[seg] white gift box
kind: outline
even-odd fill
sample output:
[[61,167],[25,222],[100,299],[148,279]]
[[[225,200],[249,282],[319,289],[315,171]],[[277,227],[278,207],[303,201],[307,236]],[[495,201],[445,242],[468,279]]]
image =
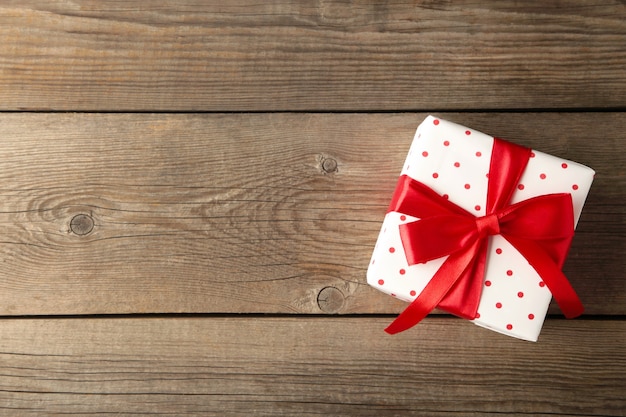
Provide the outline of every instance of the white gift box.
[[[494,138],[478,131],[429,115],[418,128],[401,173],[421,182],[475,216],[485,216],[489,169]],[[477,317],[472,321],[478,325],[511,336],[535,342],[541,330],[552,296],[548,288],[527,260],[502,235],[489,236],[487,260]],[[379,290],[405,301],[412,303],[446,259],[440,258],[422,264],[408,265],[400,236],[399,225],[420,219],[390,210],[385,216],[367,273],[367,282]],[[533,150],[527,166],[511,199],[511,204],[537,196],[554,193],[571,193],[575,223],[577,223],[594,176],[594,170],[578,163]]]

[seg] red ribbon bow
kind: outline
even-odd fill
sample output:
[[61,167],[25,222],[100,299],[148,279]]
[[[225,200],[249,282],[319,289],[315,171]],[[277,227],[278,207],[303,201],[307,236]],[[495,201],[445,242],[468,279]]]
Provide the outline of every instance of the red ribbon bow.
[[528,162],[532,150],[495,138],[490,165],[486,212],[485,216],[477,217],[444,198],[425,185],[405,175],[401,176],[389,210],[417,217],[419,221],[400,225],[400,234],[409,266],[449,255],[418,297],[384,331],[393,334],[406,330],[419,322],[436,307],[470,320],[475,318],[481,296],[489,235],[501,235],[519,251],[536,271],[548,287],[566,317],[571,319],[583,313],[583,305],[561,270],[574,234],[574,215],[571,195],[566,193],[542,195],[509,206],[510,199]]

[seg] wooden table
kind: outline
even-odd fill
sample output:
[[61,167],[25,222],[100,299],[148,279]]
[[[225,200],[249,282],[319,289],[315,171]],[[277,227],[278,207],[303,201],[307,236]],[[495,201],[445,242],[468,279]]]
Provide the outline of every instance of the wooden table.
[[[0,377],[0,414],[8,416],[95,415],[438,416],[454,415],[626,416],[625,152],[626,134],[626,6],[621,1],[503,2],[492,0],[453,3],[441,1],[352,2],[132,1],[117,2],[20,0],[0,2]],[[436,313],[409,331],[391,337],[382,330],[406,305],[367,286],[365,273],[380,225],[416,126],[429,113],[595,168],[597,174],[564,270],[587,308],[584,317],[567,321],[553,305],[538,343],[524,342],[484,330],[456,317]]]

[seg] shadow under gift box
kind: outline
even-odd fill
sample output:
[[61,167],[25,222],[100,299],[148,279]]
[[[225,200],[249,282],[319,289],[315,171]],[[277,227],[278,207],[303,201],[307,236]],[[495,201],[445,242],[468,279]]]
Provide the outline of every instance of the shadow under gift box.
[[[401,174],[406,175],[426,185],[455,204],[478,217],[484,216],[494,138],[478,131],[429,115],[418,127]],[[477,315],[473,322],[478,325],[507,335],[531,341],[537,341],[552,297],[551,292],[529,262],[501,235],[489,236],[485,273]],[[446,259],[442,257],[422,264],[408,265],[400,235],[399,225],[420,220],[407,214],[390,211],[385,216],[367,273],[367,283],[382,291],[407,302],[415,300]],[[511,198],[512,204],[537,196],[555,193],[570,193],[573,201],[574,227],[578,221],[595,172],[589,167],[534,150]]]

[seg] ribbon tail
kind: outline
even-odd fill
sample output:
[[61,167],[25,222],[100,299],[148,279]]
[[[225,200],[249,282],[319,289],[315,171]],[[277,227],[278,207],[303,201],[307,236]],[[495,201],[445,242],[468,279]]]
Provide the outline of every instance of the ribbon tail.
[[384,331],[390,334],[395,334],[406,330],[417,324],[431,312],[439,303],[442,300],[472,261],[480,241],[476,241],[470,248],[452,253],[435,274],[420,294]]
[[507,235],[503,235],[528,261],[537,272],[547,286],[566,318],[575,318],[583,313],[584,308],[578,296],[566,277],[555,263],[541,247],[532,241]]
[[488,239],[482,239],[474,258],[463,272],[457,281],[439,303],[438,308],[453,314],[464,319],[471,320],[475,319],[482,292],[486,263]]

